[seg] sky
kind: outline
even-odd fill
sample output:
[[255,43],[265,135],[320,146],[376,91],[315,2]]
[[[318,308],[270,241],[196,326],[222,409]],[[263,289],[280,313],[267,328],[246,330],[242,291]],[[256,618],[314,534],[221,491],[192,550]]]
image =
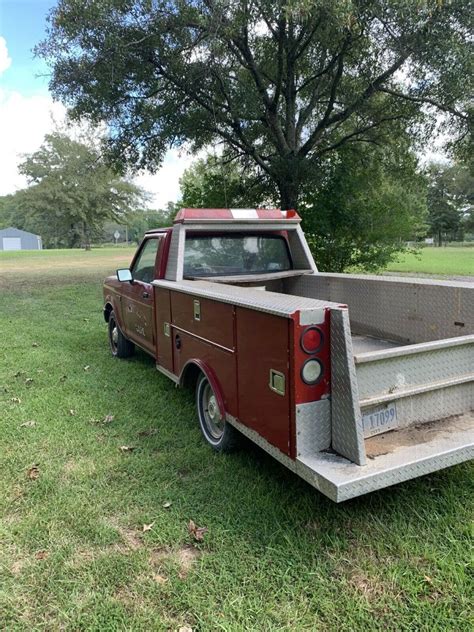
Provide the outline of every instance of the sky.
[[[0,0],[0,195],[11,193],[26,186],[26,180],[18,171],[17,166],[24,155],[35,151],[39,148],[45,135],[65,122],[66,110],[61,103],[53,101],[48,89],[48,68],[43,61],[35,58],[31,49],[45,37],[46,19],[50,9],[56,5],[56,0]],[[183,172],[192,162],[192,157],[172,149],[167,153],[160,171],[155,174],[145,173],[135,178],[135,182],[153,194],[149,205],[155,208],[163,208],[168,201],[176,201],[179,196],[179,179]]]

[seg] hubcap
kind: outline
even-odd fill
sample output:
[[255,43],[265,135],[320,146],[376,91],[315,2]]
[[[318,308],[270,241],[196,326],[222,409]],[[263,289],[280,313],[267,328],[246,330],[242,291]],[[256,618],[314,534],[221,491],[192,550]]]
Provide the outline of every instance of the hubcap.
[[117,326],[114,326],[113,330],[112,331],[112,340],[115,345],[118,343],[118,331]]
[[207,383],[204,388],[203,397],[203,405],[204,421],[207,429],[212,438],[218,440],[221,438],[224,431],[224,420],[221,416],[216,398],[209,383]]

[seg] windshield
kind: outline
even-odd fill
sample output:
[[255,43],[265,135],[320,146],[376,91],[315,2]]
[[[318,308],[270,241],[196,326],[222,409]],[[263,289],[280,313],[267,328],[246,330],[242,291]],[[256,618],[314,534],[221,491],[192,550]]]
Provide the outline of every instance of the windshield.
[[283,237],[275,235],[246,235],[230,234],[217,236],[201,236],[187,235],[184,256],[184,277],[228,276],[278,272],[292,269],[289,253],[286,241]]

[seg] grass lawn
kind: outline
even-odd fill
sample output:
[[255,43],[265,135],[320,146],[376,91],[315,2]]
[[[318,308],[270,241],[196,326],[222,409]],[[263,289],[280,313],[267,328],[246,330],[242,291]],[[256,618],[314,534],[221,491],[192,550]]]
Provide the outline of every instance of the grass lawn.
[[428,247],[422,249],[416,253],[410,252],[400,255],[397,262],[391,263],[387,268],[387,271],[406,272],[441,275],[459,275],[461,276],[474,275],[474,247]]
[[[186,625],[194,630],[348,630],[472,630],[472,552],[473,466],[465,464],[336,506],[259,449],[249,444],[234,455],[216,455],[201,439],[191,394],[180,390],[154,369],[153,361],[140,352],[129,362],[110,357],[101,310],[101,279],[130,260],[130,252],[112,249],[89,253],[2,254],[0,264],[0,630],[178,630]],[[207,529],[202,541],[195,542],[188,531],[189,520]]]

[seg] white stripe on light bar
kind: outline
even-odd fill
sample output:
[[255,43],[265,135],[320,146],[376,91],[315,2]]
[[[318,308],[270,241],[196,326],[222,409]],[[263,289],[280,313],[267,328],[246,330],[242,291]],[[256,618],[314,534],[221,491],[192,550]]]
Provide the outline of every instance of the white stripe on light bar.
[[236,219],[258,219],[258,214],[256,209],[230,209],[233,218]]

